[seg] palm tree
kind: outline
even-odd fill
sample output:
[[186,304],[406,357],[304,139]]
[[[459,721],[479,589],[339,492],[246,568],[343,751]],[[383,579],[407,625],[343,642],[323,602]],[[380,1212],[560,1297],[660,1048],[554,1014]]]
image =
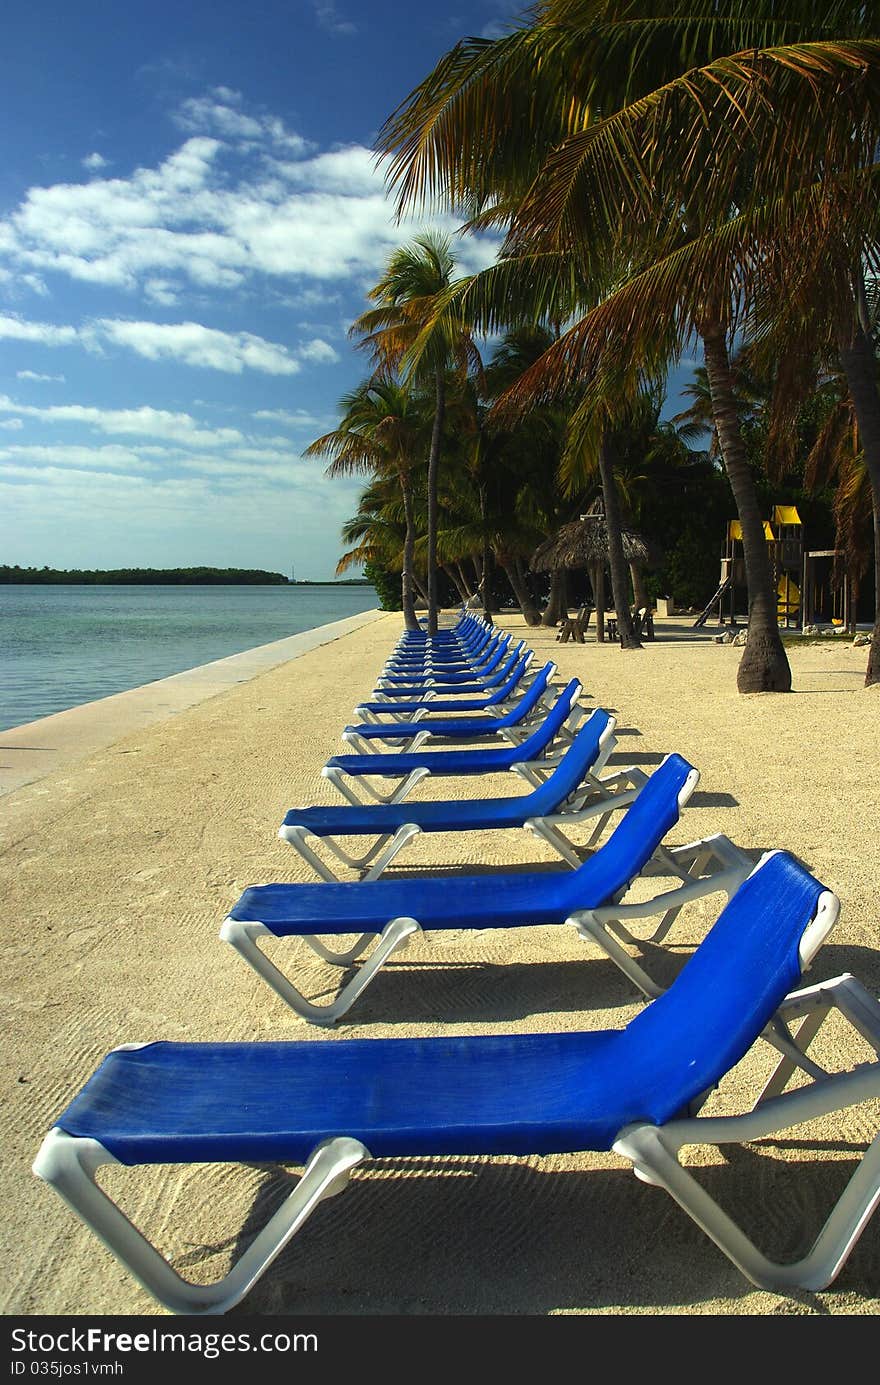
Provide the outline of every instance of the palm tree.
[[342,575],[354,566],[375,565],[384,571],[395,571],[401,568],[406,525],[400,492],[392,477],[373,478],[359,496],[357,513],[343,524],[342,537],[344,542],[353,546],[343,553],[336,566],[336,575]]
[[[880,582],[877,572],[876,536],[880,525],[880,515],[860,443],[859,429],[852,401],[847,395],[838,376],[824,382],[815,398],[824,409],[824,418],[805,462],[804,483],[808,490],[815,491],[836,480],[833,510],[836,532],[834,546],[844,554],[845,565],[856,591],[874,560],[876,582]],[[875,584],[875,606],[880,606],[880,595]]]
[[756,357],[763,365],[774,347],[779,359],[769,424],[768,454],[784,461],[792,456],[799,407],[824,377],[838,391],[844,381],[849,399],[840,394],[835,422],[833,414],[823,444],[826,461],[845,462],[848,447],[831,444],[851,435],[850,464],[830,467],[840,476],[843,491],[835,505],[838,527],[853,529],[853,505],[865,494],[867,512],[872,515],[875,582],[874,625],[865,680],[866,685],[880,682],[880,375],[877,356],[877,317],[871,311],[872,296],[865,282],[865,264],[877,264],[880,242],[876,199],[873,205],[873,218],[866,227],[839,227],[838,208],[822,187],[810,190],[825,215],[809,239],[778,245],[764,268],[771,287],[761,295],[756,306],[756,323],[760,333],[755,348]]
[[794,201],[815,180],[846,188],[845,215],[855,225],[864,214],[865,192],[851,183],[871,143],[880,47],[874,42],[843,42],[838,35],[863,32],[873,16],[860,4],[828,4],[817,20],[815,4],[670,3],[668,15],[644,17],[644,8],[628,1],[547,0],[536,8],[534,24],[492,44],[469,39],[451,52],[388,120],[378,142],[404,203],[432,192],[469,211],[473,224],[511,224],[505,260],[468,294],[474,319],[490,326],[530,300],[533,313],[551,314],[576,291],[579,319],[517,389],[518,400],[547,399],[588,383],[599,396],[623,368],[621,353],[653,375],[667,366],[695,331],[702,336],[720,446],[741,522],[749,588],[749,637],[737,678],[741,691],[788,690],[791,675],[781,642],[763,527],[737,415],[728,350],[768,226],[810,236],[788,216]]
[[396,478],[402,500],[405,526],[402,555],[402,601],[406,628],[419,629],[413,595],[414,551],[416,536],[414,504],[414,476],[424,447],[426,434],[425,415],[419,401],[389,377],[372,379],[362,383],[344,397],[340,405],[343,415],[338,428],[316,439],[304,452],[307,457],[328,457],[332,459],[326,470],[328,476],[345,476],[357,473]]
[[427,489],[428,507],[427,530],[428,633],[437,633],[437,561],[438,473],[446,407],[447,371],[452,363],[465,375],[469,367],[480,368],[479,356],[461,315],[447,312],[437,319],[438,308],[454,283],[454,263],[448,238],[427,232],[391,254],[384,275],[368,295],[378,306],[362,314],[353,324],[350,334],[362,337],[361,344],[371,351],[380,374],[401,370],[404,383],[433,381],[434,411],[428,458]]
[[[566,418],[560,410],[535,409],[511,428],[490,409],[483,419],[485,486],[493,497],[492,510],[497,519],[493,547],[497,561],[503,568],[528,625],[540,623],[542,618],[528,590],[525,566],[540,542],[555,531],[575,497],[572,486],[564,496],[559,483],[559,472],[565,444]],[[551,330],[526,323],[503,334],[485,368],[485,401],[491,407],[542,355],[555,338]],[[564,573],[552,573],[551,592],[544,614],[545,624],[554,625],[563,612]]]

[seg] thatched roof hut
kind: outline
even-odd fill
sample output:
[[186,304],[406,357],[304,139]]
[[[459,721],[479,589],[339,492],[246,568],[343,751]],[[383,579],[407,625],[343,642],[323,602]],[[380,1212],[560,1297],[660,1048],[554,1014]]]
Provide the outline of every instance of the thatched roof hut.
[[[607,527],[604,514],[590,514],[562,526],[557,533],[546,540],[535,550],[529,565],[534,572],[552,571],[562,568],[594,568],[607,562],[609,550]],[[624,555],[627,561],[642,564],[652,563],[655,555],[652,548],[640,533],[630,529],[622,529]]]
[[[597,507],[591,512],[562,526],[555,535],[546,540],[535,550],[530,563],[531,570],[537,572],[560,572],[568,569],[587,568],[595,602],[597,637],[600,642],[605,639],[605,587],[604,572],[609,560],[609,546],[606,519],[603,511]],[[636,583],[636,569],[656,563],[659,555],[655,547],[634,529],[622,528],[622,538],[625,561],[632,564]]]

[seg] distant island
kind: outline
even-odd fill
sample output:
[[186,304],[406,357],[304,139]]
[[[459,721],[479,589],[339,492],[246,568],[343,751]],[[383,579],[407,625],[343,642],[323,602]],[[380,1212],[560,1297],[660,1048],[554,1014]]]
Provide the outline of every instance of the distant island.
[[0,584],[101,585],[288,585],[288,579],[283,574],[257,570],[202,567],[161,569],[138,568],[103,570],[57,570],[45,566],[40,568],[0,565]]

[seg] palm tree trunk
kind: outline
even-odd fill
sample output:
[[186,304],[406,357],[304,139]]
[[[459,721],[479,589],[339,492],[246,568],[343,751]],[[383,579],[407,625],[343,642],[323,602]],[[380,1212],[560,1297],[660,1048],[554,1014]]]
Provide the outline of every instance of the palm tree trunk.
[[559,569],[552,572],[550,590],[541,621],[542,625],[551,627],[555,626],[567,615],[566,574],[564,569]]
[[540,611],[532,593],[525,566],[521,557],[515,557],[514,562],[514,567],[524,591],[526,603],[523,609],[527,622],[532,625],[540,625]]
[[492,574],[492,552],[488,541],[484,539],[482,553],[482,577],[481,582],[483,605],[483,617],[488,624],[492,624],[492,603],[491,596]]
[[459,574],[460,570],[456,566],[443,564],[442,567],[456,588],[463,603],[468,600],[470,593],[466,588]]
[[613,464],[611,441],[606,431],[601,440],[598,451],[598,460],[602,486],[609,551],[612,587],[621,646],[624,650],[643,648],[633,628],[629,600],[627,566],[623,548],[621,515]]
[[465,600],[469,599],[473,593],[472,586],[468,579],[460,561],[456,565],[459,576],[461,580],[461,584],[460,588],[466,593]]
[[749,468],[733,391],[733,385],[724,327],[718,317],[703,322],[701,329],[713,408],[723,461],[736,505],[741,528],[748,595],[749,616],[747,641],[737,674],[737,686],[740,693],[779,691],[791,691],[791,673],[778,628],[777,595],[773,588],[772,576],[763,524],[753,479]]
[[487,513],[488,509],[486,487],[484,482],[480,480],[478,488],[482,534],[480,591],[482,595],[483,609],[483,618],[487,623],[492,624],[491,603],[491,573],[492,555],[487,532]]
[[596,562],[592,564],[589,569],[590,582],[592,587],[596,618],[597,642],[605,643],[605,591],[604,564]]
[[409,477],[401,476],[400,480],[406,525],[403,551],[402,574],[402,605],[406,630],[419,630],[419,623],[415,611],[413,588],[413,577],[415,534],[414,506],[411,483]]
[[532,600],[525,582],[517,567],[516,560],[508,560],[500,559],[501,565],[506,574],[515,598],[519,605],[525,621],[527,625],[533,626],[541,624],[540,613]]
[[645,585],[643,572],[639,563],[631,561],[629,565],[632,582],[634,597],[634,604],[637,610],[648,608],[650,604]]
[[859,437],[872,489],[874,525],[875,613],[865,681],[866,687],[880,682],[880,525],[877,520],[880,509],[880,393],[877,386],[877,365],[871,344],[861,324],[853,316],[848,325],[849,331],[840,321],[837,332],[839,352],[858,424]]
[[445,411],[445,378],[442,368],[438,366],[435,373],[436,387],[436,400],[428,464],[427,487],[427,571],[428,593],[428,635],[436,635],[438,627],[436,553],[437,543],[438,500],[438,482],[440,447]]

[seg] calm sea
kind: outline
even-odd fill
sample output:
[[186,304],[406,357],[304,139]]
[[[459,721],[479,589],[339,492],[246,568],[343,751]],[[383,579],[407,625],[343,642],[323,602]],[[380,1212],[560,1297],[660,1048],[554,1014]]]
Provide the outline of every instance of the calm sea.
[[377,607],[380,602],[371,586],[166,586],[4,585],[0,586],[0,729],[6,729]]

